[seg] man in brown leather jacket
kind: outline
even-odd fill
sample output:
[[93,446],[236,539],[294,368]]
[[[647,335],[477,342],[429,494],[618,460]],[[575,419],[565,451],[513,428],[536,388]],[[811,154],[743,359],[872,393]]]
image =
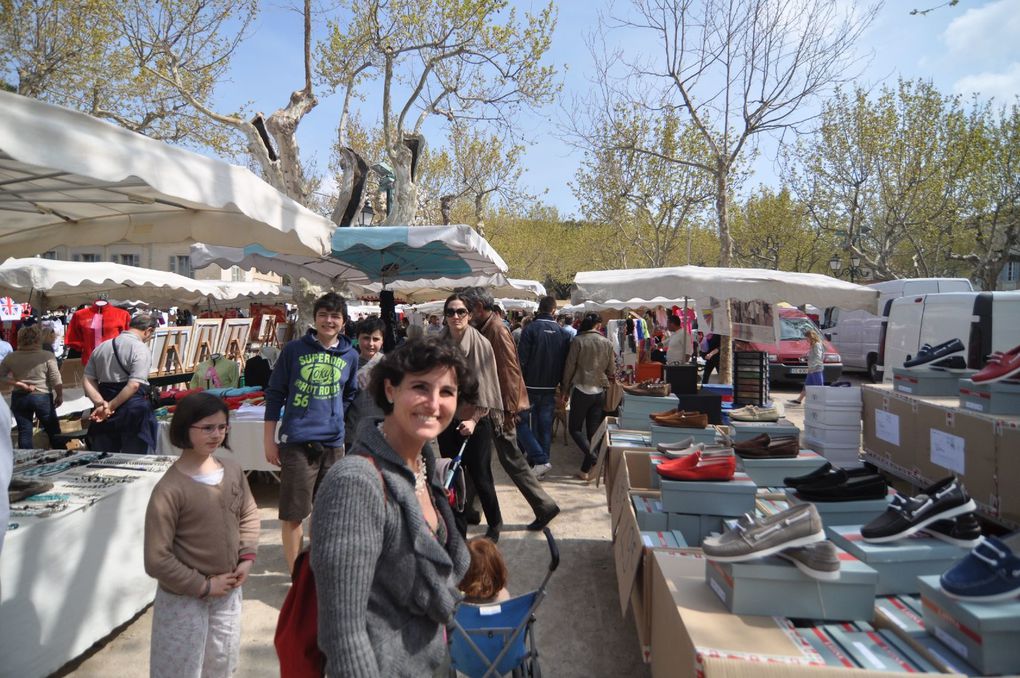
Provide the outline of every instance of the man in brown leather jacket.
[[482,288],[472,288],[466,292],[471,300],[472,323],[491,344],[496,362],[496,369],[504,411],[495,414],[493,422],[495,450],[502,466],[534,511],[536,519],[526,527],[530,530],[542,530],[561,510],[553,499],[543,490],[540,483],[517,444],[516,427],[520,412],[529,408],[527,392],[522,376],[515,343],[499,315],[494,312],[495,303],[491,295]]

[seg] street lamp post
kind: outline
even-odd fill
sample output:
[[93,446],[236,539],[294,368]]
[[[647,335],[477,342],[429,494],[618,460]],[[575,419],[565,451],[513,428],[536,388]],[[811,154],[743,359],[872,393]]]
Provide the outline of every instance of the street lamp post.
[[363,226],[371,225],[372,223],[375,212],[370,201],[366,200],[365,204],[360,212],[360,225]]
[[834,254],[828,262],[834,277],[840,277],[845,274],[849,276],[850,282],[856,282],[856,277],[861,271],[860,265],[861,261],[861,257],[855,253],[850,255],[850,265],[848,268],[841,270],[842,263],[838,255]]

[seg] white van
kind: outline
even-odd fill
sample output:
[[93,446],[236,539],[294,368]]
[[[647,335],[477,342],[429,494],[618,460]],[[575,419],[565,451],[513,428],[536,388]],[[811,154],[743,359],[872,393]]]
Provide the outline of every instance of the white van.
[[916,355],[919,347],[925,344],[937,345],[953,339],[960,339],[964,345],[968,369],[979,369],[984,366],[987,356],[996,351],[1007,351],[1020,344],[1020,292],[959,292],[902,297],[891,301],[883,327],[882,349],[879,360],[885,382],[892,382],[892,367],[902,366],[909,356]]
[[[881,381],[879,354],[880,350],[880,336],[884,317],[860,310],[849,311],[831,307],[825,310],[822,327],[824,333],[842,357],[845,371],[866,371],[873,382]],[[913,279],[900,279],[874,283],[868,286],[880,292],[878,308],[880,315],[884,313],[889,302],[897,298],[931,293],[968,292],[974,289],[967,278],[917,278]]]

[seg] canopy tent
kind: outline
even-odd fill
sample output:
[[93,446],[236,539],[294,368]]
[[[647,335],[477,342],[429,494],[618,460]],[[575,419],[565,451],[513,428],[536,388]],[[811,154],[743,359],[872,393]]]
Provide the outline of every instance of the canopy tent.
[[[527,299],[538,298],[545,295],[545,287],[536,281],[505,278],[501,273],[493,276],[472,276],[461,278],[426,279],[410,281],[399,281],[388,284],[386,288],[408,303],[413,304],[446,299],[455,289],[466,287],[485,287],[494,296],[518,299]],[[352,294],[361,297],[377,297],[383,288],[382,282],[368,285],[350,286]]]
[[[401,305],[398,309],[402,312],[412,312],[424,316],[435,314],[441,314],[445,305],[445,298],[437,300],[420,303],[408,304]],[[538,303],[532,300],[528,300],[508,298],[496,298],[493,300],[507,311],[517,311],[532,312],[536,311],[538,307]]]
[[[621,310],[653,309],[660,306],[668,308],[675,306],[684,307],[685,299],[680,299],[661,297],[650,299],[636,298],[623,301],[615,299],[611,299],[604,301],[586,301],[563,308],[561,312],[581,313],[586,312],[597,312],[605,310]],[[688,308],[695,308],[694,299],[689,298],[686,302]],[[572,309],[567,312],[567,308]]]
[[173,306],[188,306],[205,305],[222,307],[247,303],[289,298],[289,289],[267,282],[244,283],[198,280],[171,273],[111,263],[71,262],[38,258],[9,259],[0,266],[0,296],[10,296],[19,301],[26,301],[40,307],[71,306],[92,301],[99,297],[121,299]]
[[277,252],[316,257],[329,251],[329,238],[336,225],[275,190],[248,170],[157,141],[75,111],[0,90],[0,250],[7,256],[32,256],[59,246],[92,246],[116,243],[174,243],[196,241],[238,247],[256,243]]
[[111,263],[71,262],[38,258],[9,259],[0,266],[0,296],[10,296],[19,301],[26,301],[38,307],[72,306],[111,296],[173,305],[196,305],[210,295],[223,295],[219,287],[209,281],[200,281],[171,273]]
[[226,268],[231,266],[305,279],[312,283],[342,288],[345,284],[356,294],[359,286],[380,285],[368,289],[396,291],[398,282],[424,280],[445,282],[454,279],[488,277],[505,274],[507,266],[500,256],[477,232],[465,225],[410,227],[402,226],[337,228],[332,235],[330,255],[318,257],[287,255],[256,245],[241,248],[204,245],[192,245],[191,258],[193,268],[198,269],[214,264]]
[[749,301],[759,300],[774,303],[785,301],[797,304],[812,304],[823,308],[833,306],[849,310],[865,310],[875,314],[879,291],[819,274],[788,272],[748,268],[713,268],[694,266],[682,266],[672,268],[642,269],[578,272],[575,277],[575,289],[572,293],[572,299],[575,303],[588,300],[605,301],[613,299],[650,298],[661,296],[674,299],[682,295],[701,300],[709,298]]

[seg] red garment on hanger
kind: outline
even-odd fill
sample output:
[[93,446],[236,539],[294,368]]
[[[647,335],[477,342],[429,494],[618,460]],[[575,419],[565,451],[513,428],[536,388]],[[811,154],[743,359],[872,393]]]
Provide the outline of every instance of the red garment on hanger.
[[[81,352],[82,366],[86,365],[91,354],[98,344],[116,337],[124,330],[128,329],[131,317],[128,312],[108,304],[101,306],[93,304],[74,313],[68,326],[65,338],[65,342],[68,346]],[[101,326],[94,328],[94,319],[99,315]]]

